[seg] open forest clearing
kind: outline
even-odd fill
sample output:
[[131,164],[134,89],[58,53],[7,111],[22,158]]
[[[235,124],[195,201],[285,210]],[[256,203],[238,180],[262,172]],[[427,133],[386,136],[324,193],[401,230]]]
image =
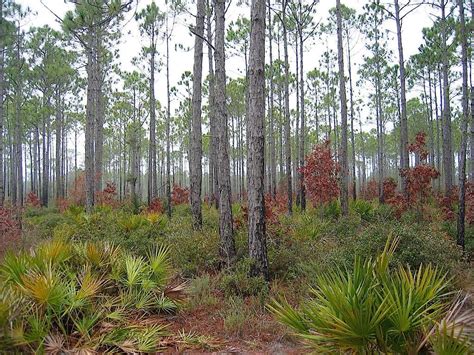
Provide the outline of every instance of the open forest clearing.
[[470,354],[474,352],[473,270],[474,240],[474,91],[472,81],[474,6],[470,0],[368,0],[364,1],[254,0],[239,3],[223,0],[0,0],[0,353],[75,354],[129,353],[402,354]]

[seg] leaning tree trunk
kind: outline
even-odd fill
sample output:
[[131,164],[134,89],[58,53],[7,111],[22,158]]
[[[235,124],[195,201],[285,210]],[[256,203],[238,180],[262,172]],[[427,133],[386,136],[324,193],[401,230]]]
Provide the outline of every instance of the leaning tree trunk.
[[343,46],[342,33],[342,25],[341,4],[340,0],[336,0],[337,31],[338,58],[339,76],[340,97],[341,109],[341,148],[340,152],[341,164],[341,207],[343,215],[348,215],[349,211],[348,202],[348,176],[349,172],[348,167],[347,144],[347,107],[346,92],[344,70]]
[[202,98],[202,72],[203,50],[204,23],[205,11],[205,0],[197,0],[197,9],[195,35],[194,57],[193,80],[192,109],[192,122],[191,143],[190,160],[189,164],[190,168],[190,194],[193,225],[193,229],[201,229],[202,225],[201,195],[202,175],[202,139],[201,118],[202,110],[201,106]]
[[228,150],[228,123],[226,105],[226,85],[225,62],[225,0],[214,0],[216,28],[215,35],[215,97],[216,113],[217,143],[217,163],[219,199],[219,222],[220,244],[220,254],[224,265],[228,266],[232,264],[235,258],[236,253],[233,232],[233,223],[231,202],[230,168]]
[[252,261],[251,275],[263,275],[265,279],[269,280],[265,228],[265,214],[264,181],[265,172],[264,165],[264,146],[265,142],[264,135],[265,103],[265,77],[264,73],[265,59],[265,0],[252,0],[251,11],[251,21],[248,93],[249,103],[248,128],[248,161],[247,165],[248,189],[248,229],[249,255]]
[[461,57],[462,67],[462,113],[463,115],[461,123],[461,149],[460,156],[459,179],[459,206],[457,226],[457,242],[464,250],[465,246],[465,207],[466,173],[466,160],[467,138],[467,130],[469,117],[468,100],[468,87],[467,42],[467,34],[466,30],[463,0],[458,0],[460,16],[460,36],[462,53]]

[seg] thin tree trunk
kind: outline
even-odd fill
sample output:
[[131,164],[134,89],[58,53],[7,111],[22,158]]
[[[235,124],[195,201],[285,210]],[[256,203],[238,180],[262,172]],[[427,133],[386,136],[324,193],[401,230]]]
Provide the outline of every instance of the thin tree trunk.
[[462,76],[462,110],[461,133],[461,148],[460,155],[459,178],[459,207],[457,225],[457,243],[465,250],[465,201],[466,179],[466,160],[467,138],[467,130],[469,118],[468,95],[468,86],[467,43],[467,36],[463,0],[458,0],[459,11],[460,15],[460,30],[461,52]]
[[211,45],[212,41],[212,31],[211,24],[212,10],[208,0],[207,27],[208,57],[209,72],[208,76],[209,80],[209,90],[208,103],[209,115],[210,137],[210,159],[209,176],[210,182],[209,186],[210,192],[210,202],[215,204],[216,209],[218,208],[219,200],[218,194],[217,151],[217,136],[216,125],[215,102],[215,83],[214,66],[213,49]]
[[150,93],[150,125],[149,140],[150,138],[148,157],[148,181],[147,185],[148,195],[148,205],[157,197],[157,180],[156,147],[156,110],[155,85],[155,57],[156,53],[155,42],[155,30],[153,25],[150,42],[151,51],[150,54],[150,79],[149,83]]
[[440,0],[441,14],[441,48],[442,62],[443,84],[443,89],[444,103],[442,115],[443,121],[443,163],[445,179],[445,194],[449,197],[453,186],[453,163],[452,144],[451,121],[450,96],[449,79],[449,65],[447,49],[447,22],[445,12],[446,0]]
[[220,244],[220,254],[224,265],[228,266],[232,264],[235,258],[236,253],[233,232],[233,222],[231,204],[230,170],[228,150],[228,123],[226,105],[226,85],[225,62],[225,0],[214,0],[215,8],[216,35],[215,42],[215,94],[216,116],[217,140],[217,162],[219,197],[219,232],[221,241]]
[[288,4],[288,0],[283,0],[282,9],[282,22],[283,30],[284,52],[284,112],[285,122],[284,126],[285,136],[285,148],[286,170],[287,195],[287,205],[288,213],[292,215],[293,199],[292,185],[291,142],[291,129],[290,118],[289,95],[289,69],[288,46],[288,39],[286,17],[286,8]]
[[342,25],[341,4],[340,0],[336,0],[337,31],[338,51],[339,82],[340,90],[341,116],[341,194],[341,207],[343,215],[348,215],[349,211],[348,202],[348,176],[349,172],[348,167],[347,142],[347,107],[346,92],[344,70],[343,44],[342,33]]
[[61,149],[62,127],[62,118],[60,110],[61,103],[61,95],[59,87],[56,93],[56,106],[57,104],[56,111],[56,130],[55,139],[56,137],[55,146],[55,169],[56,195],[56,199],[62,198],[61,169]]
[[[4,26],[0,25],[0,207],[3,207],[5,196],[5,191],[4,186],[5,182],[4,167],[4,144],[3,140],[4,118],[4,83],[5,53],[5,49],[3,27]],[[5,0],[0,0],[0,24],[3,24],[3,1]]]
[[275,148],[274,125],[274,97],[273,64],[272,41],[272,33],[273,29],[272,27],[271,4],[270,0],[268,0],[268,24],[269,46],[269,63],[270,91],[270,95],[269,102],[270,100],[269,111],[269,127],[270,149],[270,193],[273,199],[277,198],[276,197],[276,153]]
[[[170,92],[169,64],[169,42],[170,38],[169,31],[169,24],[168,13],[166,16],[166,70],[167,92],[166,134],[166,188],[167,208],[166,213],[167,211],[168,218],[171,218],[172,209],[171,208],[171,165],[170,128],[171,124],[170,97],[171,93]],[[174,180],[174,173],[173,178]]]
[[[402,37],[402,25],[400,15],[400,9],[398,0],[394,0],[395,10],[395,16],[397,31],[397,36],[399,59],[400,88],[400,97],[401,113],[400,122],[401,148],[401,156],[400,165],[402,170],[407,170],[409,166],[408,143],[408,128],[407,119],[406,96],[406,83],[405,76],[404,55]],[[407,195],[406,184],[406,179],[402,177],[402,189],[405,195]]]
[[347,48],[348,54],[347,52],[348,62],[348,69],[350,93],[350,106],[351,124],[351,137],[352,159],[352,194],[353,200],[357,200],[356,176],[356,158],[355,147],[354,124],[354,111],[353,92],[352,69],[351,61],[350,42],[349,32],[347,29],[346,32]]
[[[299,168],[298,172],[299,182],[300,204],[303,211],[306,209],[306,201],[304,179],[304,174],[302,170],[299,169],[304,166],[305,154],[305,101],[304,72],[304,48],[303,29],[300,28],[299,34],[300,52],[300,63],[299,67],[300,71],[300,114],[301,123],[300,128],[299,156]],[[299,3],[300,18],[302,17],[301,0]]]
[[202,72],[203,50],[204,22],[205,12],[205,0],[197,0],[196,30],[194,53],[193,82],[192,109],[192,132],[191,136],[190,169],[191,211],[192,209],[193,229],[202,229],[201,193],[202,183],[202,139],[201,118],[202,110],[201,106],[202,96]]

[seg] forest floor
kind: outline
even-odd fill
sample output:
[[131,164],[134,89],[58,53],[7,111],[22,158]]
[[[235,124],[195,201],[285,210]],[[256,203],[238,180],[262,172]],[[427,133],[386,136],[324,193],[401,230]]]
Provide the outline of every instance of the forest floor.
[[[361,201],[351,205],[351,216],[342,218],[336,205],[322,209],[310,208],[305,212],[296,211],[291,217],[282,212],[284,207],[270,205],[271,214],[267,224],[267,240],[271,281],[268,285],[262,279],[249,277],[249,261],[247,257],[247,236],[245,209],[236,203],[233,207],[235,239],[238,259],[232,268],[223,270],[219,266],[218,211],[209,206],[203,205],[204,222],[202,231],[193,231],[189,206],[185,204],[174,206],[172,220],[162,214],[143,211],[138,214],[131,212],[129,207],[114,208],[106,207],[100,208],[91,215],[86,215],[81,208],[71,207],[65,211],[41,208],[28,208],[23,212],[22,233],[10,233],[0,242],[0,258],[3,249],[32,250],[46,241],[58,239],[73,242],[111,243],[139,257],[146,257],[149,251],[158,245],[168,245],[173,278],[169,280],[170,284],[185,284],[178,310],[171,313],[146,313],[136,319],[137,323],[166,325],[166,334],[160,338],[158,346],[165,353],[242,353],[265,354],[300,354],[309,352],[308,348],[268,311],[267,306],[273,300],[283,297],[292,305],[300,305],[307,300],[319,274],[339,266],[352,267],[356,255],[373,256],[383,249],[389,236],[396,236],[401,239],[393,261],[416,269],[422,264],[432,263],[448,271],[455,287],[474,294],[474,279],[472,264],[463,259],[455,242],[455,221],[445,221],[438,207],[427,208],[422,219],[417,212],[407,212],[399,218],[389,207],[372,202]],[[469,255],[473,255],[473,225],[467,229]]]

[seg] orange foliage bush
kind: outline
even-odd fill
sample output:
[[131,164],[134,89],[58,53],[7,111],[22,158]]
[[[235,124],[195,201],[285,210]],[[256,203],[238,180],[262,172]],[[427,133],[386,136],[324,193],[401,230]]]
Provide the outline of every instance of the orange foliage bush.
[[14,216],[13,210],[4,207],[0,207],[0,256],[7,250],[16,246],[20,243],[21,232],[19,223]]
[[164,211],[163,205],[160,199],[158,198],[153,198],[146,210],[149,213],[163,213]]
[[171,202],[173,206],[179,205],[182,204],[187,204],[189,201],[189,189],[187,188],[182,187],[178,185],[174,185],[171,194]]
[[305,164],[301,169],[304,174],[304,182],[308,196],[314,205],[317,205],[332,201],[339,196],[339,189],[338,176],[340,168],[331,155],[330,142],[326,141],[327,142],[317,145],[306,158]]
[[32,191],[30,191],[27,196],[26,203],[27,206],[30,207],[37,208],[41,207],[41,202],[36,193]]
[[116,198],[117,194],[116,189],[116,184],[113,182],[108,181],[107,183],[106,181],[106,187],[100,192],[96,193],[96,199],[98,204],[104,206],[108,206],[116,208],[119,206],[119,202]]
[[367,185],[362,191],[362,195],[364,199],[369,200],[373,200],[377,198],[378,198],[378,182],[374,179],[372,179],[368,181]]

